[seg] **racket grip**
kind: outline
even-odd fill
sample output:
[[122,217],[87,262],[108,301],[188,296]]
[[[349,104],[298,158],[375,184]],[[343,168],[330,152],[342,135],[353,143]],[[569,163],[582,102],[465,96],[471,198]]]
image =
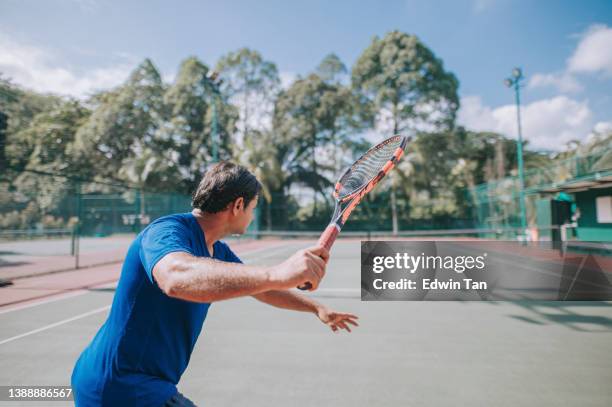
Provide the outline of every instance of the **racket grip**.
[[[321,246],[325,247],[325,249],[329,251],[334,243],[339,233],[338,227],[334,224],[330,224],[325,230],[320,237],[318,243]],[[301,290],[308,290],[312,288],[312,284],[310,282],[306,282],[304,285],[297,287]]]
[[339,233],[339,228],[334,224],[330,224],[325,230],[320,237],[318,243],[321,246],[325,247],[329,251],[334,243]]

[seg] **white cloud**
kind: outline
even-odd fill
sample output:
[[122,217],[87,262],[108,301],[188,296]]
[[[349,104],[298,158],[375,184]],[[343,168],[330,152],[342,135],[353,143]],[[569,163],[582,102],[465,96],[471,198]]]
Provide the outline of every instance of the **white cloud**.
[[612,121],[600,121],[602,122],[598,122],[594,125],[593,130],[596,133],[605,133],[612,132]]
[[[546,150],[562,150],[569,141],[574,140],[586,141],[592,132],[600,133],[612,129],[612,121],[595,123],[587,98],[581,101],[565,96],[558,96],[547,99],[538,100],[522,107],[522,125],[524,138],[529,141],[530,148]],[[577,79],[577,74],[592,73],[601,73],[612,76],[612,29],[604,25],[593,25],[581,35],[579,43],[562,71],[544,74],[540,73],[533,75],[528,82],[528,88],[553,87],[563,94],[579,92],[584,89]],[[473,130],[497,132],[516,139],[517,130],[516,119],[516,109],[514,105],[507,105],[494,108],[484,105],[478,96],[470,96],[462,99],[462,104],[458,117],[458,122]]]
[[567,64],[569,72],[595,73],[602,72],[608,75],[612,75],[612,28],[605,25],[593,25],[583,34],[581,40],[573,54],[568,60]]
[[528,88],[546,87],[550,86],[554,87],[559,91],[563,93],[574,93],[582,91],[583,89],[582,85],[577,80],[574,76],[566,72],[559,72],[561,73],[541,74],[536,74],[531,77],[528,84]]
[[[592,114],[587,101],[577,101],[564,96],[559,96],[537,101],[521,107],[523,138],[528,141],[531,148],[542,150],[562,150],[567,142],[575,139],[584,141],[592,128]],[[514,105],[509,105],[493,108],[483,105],[481,99],[476,96],[462,98],[462,105],[458,117],[458,122],[471,130],[496,132],[515,139],[517,132],[516,115],[516,109]]]
[[593,25],[580,35],[580,41],[573,53],[567,61],[564,71],[546,74],[542,73],[537,73],[532,76],[528,84],[528,88],[549,87],[553,87],[562,93],[574,93],[582,91],[583,87],[576,78],[576,74],[593,73],[601,73],[612,76],[612,28],[602,25]]
[[297,78],[297,74],[293,72],[283,71],[282,70],[279,74],[282,89],[288,89]]
[[53,52],[43,48],[16,42],[7,36],[0,33],[0,72],[6,77],[10,78],[13,82],[33,90],[41,92],[47,92],[78,97],[84,97],[95,91],[113,87],[124,81],[133,68],[133,61],[100,68],[96,68],[88,71],[77,71],[61,61],[61,57]]
[[483,105],[480,96],[468,96],[461,99],[461,106],[459,111],[457,120],[460,124],[465,126],[470,129],[480,131],[492,131],[497,127],[492,108]]

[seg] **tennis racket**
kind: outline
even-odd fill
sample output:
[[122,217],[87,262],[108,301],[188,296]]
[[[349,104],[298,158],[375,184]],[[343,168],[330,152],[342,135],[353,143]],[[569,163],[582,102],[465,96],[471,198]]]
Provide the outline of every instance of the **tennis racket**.
[[[335,201],[335,209],[330,223],[320,237],[318,244],[330,250],[342,228],[353,210],[368,192],[370,192],[397,163],[403,155],[406,145],[410,138],[396,135],[371,148],[346,170],[336,184],[333,193]],[[298,288],[302,290],[309,290],[313,285],[308,282]]]

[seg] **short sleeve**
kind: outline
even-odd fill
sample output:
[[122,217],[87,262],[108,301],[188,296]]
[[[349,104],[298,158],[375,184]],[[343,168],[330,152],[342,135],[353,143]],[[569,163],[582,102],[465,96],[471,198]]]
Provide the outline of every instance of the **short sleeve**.
[[224,256],[223,261],[234,263],[238,263],[242,264],[243,263],[241,259],[232,251],[228,245],[223,242],[220,242],[223,248],[224,252]]
[[158,222],[153,223],[143,232],[139,254],[143,266],[150,281],[154,283],[152,272],[156,264],[166,255],[173,252],[185,252],[194,255],[191,243],[191,233],[189,227],[178,220],[174,218],[166,218]]

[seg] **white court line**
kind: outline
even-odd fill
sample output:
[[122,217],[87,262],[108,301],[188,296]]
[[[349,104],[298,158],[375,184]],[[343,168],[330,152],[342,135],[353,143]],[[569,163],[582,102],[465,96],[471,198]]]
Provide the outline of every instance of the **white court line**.
[[[307,242],[302,242],[298,243],[296,242],[288,241],[283,243],[276,246],[270,247],[265,247],[248,251],[240,255],[236,254],[240,257],[249,257],[256,254],[272,250],[281,251],[278,249],[285,249],[292,246],[298,247]],[[264,257],[269,257],[268,255]],[[230,248],[231,250],[231,245]],[[235,250],[238,251],[240,250]]]
[[[112,305],[106,305],[106,306],[98,308],[58,322],[18,335],[0,341],[0,345],[37,333],[89,316],[109,309]],[[28,308],[63,299],[74,297],[88,293],[88,290],[82,290],[82,292],[77,292],[64,295],[59,298],[54,298],[30,304],[25,305],[19,308],[15,308],[7,310],[0,311],[0,313],[7,313],[21,309]],[[351,293],[359,292],[359,290],[347,289],[340,289],[328,288],[319,290],[323,293],[328,292],[338,292]],[[285,249],[288,245],[282,245],[273,249],[280,251],[279,249]],[[260,252],[265,250],[255,250],[247,254]],[[115,283],[108,283],[100,286],[108,286]]]
[[[10,308],[0,310],[0,315],[2,314],[34,307],[45,304],[61,300],[75,297],[90,293],[89,289],[83,289],[70,293],[61,293],[53,295],[48,298],[42,299],[38,301],[34,300],[34,302],[22,305],[6,306]],[[273,250],[285,249],[289,244],[282,244],[272,248],[264,248],[248,251],[240,256],[247,258],[262,252]],[[91,288],[102,288],[114,285],[116,282],[106,283],[99,286],[95,286]],[[263,256],[262,258],[266,258],[271,256]]]
[[9,308],[0,310],[0,315],[6,313],[20,310],[25,309],[36,306],[53,302],[72,297],[78,296],[83,294],[82,289],[74,292],[66,294],[58,294],[54,295],[50,298],[49,298],[35,302],[30,303],[11,307],[9,304]]
[[110,308],[110,304],[106,306],[102,307],[78,315],[67,319],[62,320],[52,324],[15,336],[0,341],[0,345],[40,332],[62,325],[88,316],[108,310]]
[[0,315],[11,312],[25,309],[66,299],[83,295],[89,293],[90,289],[101,288],[105,288],[113,286],[116,284],[116,280],[115,282],[107,283],[102,284],[91,287],[88,289],[79,289],[69,293],[62,293],[54,294],[46,298],[38,300],[32,300],[33,302],[25,304],[20,305],[6,306],[10,308],[0,310]]
[[251,260],[259,260],[266,259],[277,256],[280,252],[281,254],[283,250],[278,249],[285,249],[289,248],[292,250],[298,250],[298,248],[302,247],[302,244],[294,243],[288,243],[281,246],[276,247],[272,248],[277,250],[276,251],[262,256],[259,256],[255,259],[251,259],[251,255],[256,255],[262,252],[269,252],[270,248],[265,249],[261,249],[255,250],[251,252],[246,253],[241,257]]
[[314,293],[320,292],[323,293],[350,293],[352,294],[357,293],[361,293],[361,289],[347,288],[320,288],[313,292]]

